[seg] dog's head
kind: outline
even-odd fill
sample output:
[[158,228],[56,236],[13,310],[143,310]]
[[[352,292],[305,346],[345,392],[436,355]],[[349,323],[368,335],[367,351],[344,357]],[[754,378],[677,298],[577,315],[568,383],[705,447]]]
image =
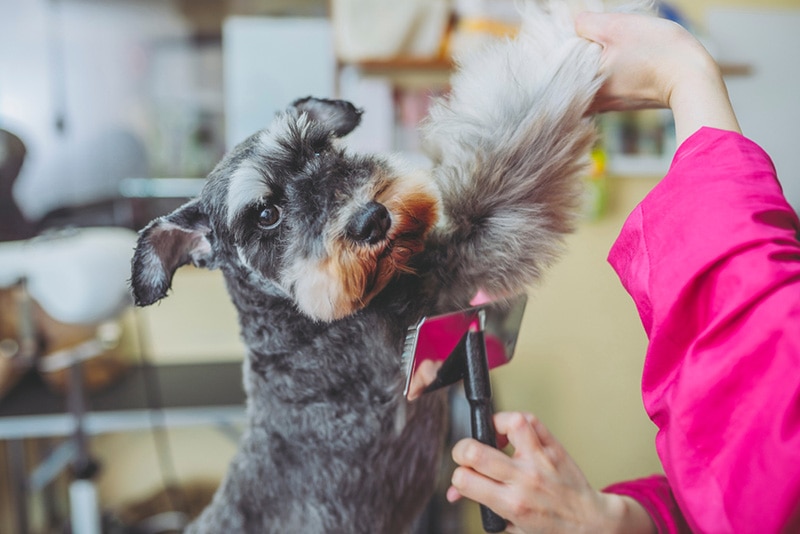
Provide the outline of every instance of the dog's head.
[[348,102],[305,98],[278,115],[269,127],[252,136],[229,153],[209,176],[200,196],[168,215],[155,220],[141,231],[132,266],[132,289],[137,305],[149,305],[166,296],[175,270],[186,263],[211,268],[227,266],[247,270],[249,280],[255,280],[269,292],[281,291],[306,315],[323,321],[344,317],[366,306],[397,274],[408,270],[409,259],[422,249],[426,234],[438,218],[439,204],[437,193],[423,174],[399,172],[384,159],[353,154],[338,145],[337,139],[353,130],[360,122],[360,111]]

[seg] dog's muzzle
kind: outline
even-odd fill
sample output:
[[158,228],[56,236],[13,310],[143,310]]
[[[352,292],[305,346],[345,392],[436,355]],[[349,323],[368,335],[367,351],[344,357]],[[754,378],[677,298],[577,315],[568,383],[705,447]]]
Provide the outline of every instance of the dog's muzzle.
[[364,206],[351,220],[346,227],[346,234],[348,238],[357,243],[364,243],[373,245],[385,239],[391,226],[391,217],[388,210],[384,205],[377,202],[371,201]]

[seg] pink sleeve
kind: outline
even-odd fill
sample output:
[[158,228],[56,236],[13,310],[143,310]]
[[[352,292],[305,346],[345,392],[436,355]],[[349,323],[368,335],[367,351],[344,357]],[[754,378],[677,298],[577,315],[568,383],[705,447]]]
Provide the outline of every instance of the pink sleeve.
[[644,406],[659,430],[655,445],[678,504],[694,532],[800,532],[800,250],[798,217],[784,199],[770,159],[757,145],[737,134],[704,127],[681,146],[666,177],[630,215],[608,257],[637,306],[650,342],[644,366],[642,383]]

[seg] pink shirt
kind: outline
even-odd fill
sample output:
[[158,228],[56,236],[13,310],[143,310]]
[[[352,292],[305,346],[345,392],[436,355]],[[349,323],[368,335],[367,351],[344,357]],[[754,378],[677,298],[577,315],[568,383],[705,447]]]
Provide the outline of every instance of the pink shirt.
[[800,532],[800,242],[800,221],[784,198],[770,159],[760,147],[738,134],[704,127],[680,145],[666,178],[632,211],[608,257],[636,304],[649,340],[642,381],[644,408],[658,428],[656,447],[666,476],[616,484],[605,491],[631,495],[647,508],[661,532],[682,532],[688,527],[694,532]]

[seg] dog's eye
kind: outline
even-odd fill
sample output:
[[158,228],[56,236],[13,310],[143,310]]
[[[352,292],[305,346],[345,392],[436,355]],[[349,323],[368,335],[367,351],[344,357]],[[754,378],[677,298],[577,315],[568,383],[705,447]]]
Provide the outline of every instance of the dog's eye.
[[262,204],[257,207],[258,215],[258,224],[261,229],[266,230],[273,229],[279,225],[281,221],[281,208],[272,204]]

